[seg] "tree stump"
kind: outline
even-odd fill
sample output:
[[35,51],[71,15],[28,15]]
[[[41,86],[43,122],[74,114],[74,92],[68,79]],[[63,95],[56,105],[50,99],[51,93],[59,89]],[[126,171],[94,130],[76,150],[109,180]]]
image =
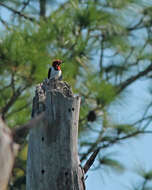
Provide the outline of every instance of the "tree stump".
[[32,117],[34,117],[45,110],[45,121],[39,123],[39,125],[31,130],[29,136],[29,140],[27,166],[27,175],[26,190],[85,190],[84,179],[84,174],[81,168],[78,156],[77,146],[78,130],[78,126],[80,103],[80,97],[74,96],[69,86],[66,82],[55,80],[46,80],[37,86],[35,96],[33,100],[33,104]]

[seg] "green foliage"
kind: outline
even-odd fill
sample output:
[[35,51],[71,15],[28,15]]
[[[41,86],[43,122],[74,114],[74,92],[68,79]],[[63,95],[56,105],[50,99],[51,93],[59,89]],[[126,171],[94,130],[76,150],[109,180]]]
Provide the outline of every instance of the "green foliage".
[[120,9],[126,8],[126,7],[134,4],[138,4],[142,2],[141,0],[128,0],[124,1],[118,0],[107,0],[108,5],[113,8]]
[[105,167],[106,165],[107,169],[108,169],[108,168],[116,172],[120,173],[124,172],[124,168],[125,169],[123,165],[124,164],[122,164],[118,161],[115,159],[109,156],[111,155],[108,154],[103,156],[99,159],[99,161],[101,165],[101,167]]
[[144,16],[145,15],[148,15],[150,18],[152,15],[152,6],[147,6],[149,7],[145,7],[143,11]]
[[137,131],[137,130],[133,125],[121,124],[117,125],[119,124],[112,126],[117,130],[118,134],[132,134],[132,133]]
[[[3,40],[1,46],[1,47],[3,54],[7,56],[7,58],[6,62],[2,62],[2,64],[7,64],[9,69],[11,70],[11,69],[17,72],[17,76],[26,79],[31,78],[32,82],[34,81],[32,80],[42,80],[42,77],[44,77],[46,73],[44,68],[46,68],[46,66],[49,62],[49,57],[47,52],[42,43],[38,43],[33,37],[35,34],[35,30],[28,24],[26,25],[25,25],[23,29],[19,27],[12,32],[7,34]],[[41,76],[36,73],[40,72],[41,70]]]
[[[143,178],[143,179],[148,180],[152,180],[152,170],[147,171],[145,170],[147,169],[143,168],[140,167],[136,169],[137,174]],[[142,165],[142,167],[143,167],[143,166]]]
[[80,89],[80,93],[84,94],[84,93],[88,94],[88,100],[89,98],[93,100],[93,99],[95,100],[97,105],[101,105],[103,107],[108,105],[113,101],[114,101],[116,94],[115,87],[111,84],[105,81],[100,79],[98,73],[92,74],[88,74],[90,73],[86,74],[85,75],[85,80],[83,81],[82,82],[79,87]]
[[144,167],[143,164],[141,167],[141,165],[137,167],[135,171],[140,178],[138,179],[141,179],[129,188],[129,189],[133,189],[137,190],[135,189],[142,190],[150,190],[151,188],[152,172],[152,170],[147,171]]

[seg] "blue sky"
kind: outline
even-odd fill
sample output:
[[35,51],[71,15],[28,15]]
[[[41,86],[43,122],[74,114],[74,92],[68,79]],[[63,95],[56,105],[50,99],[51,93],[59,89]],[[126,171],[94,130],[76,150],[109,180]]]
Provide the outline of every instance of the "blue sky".
[[[110,149],[115,152],[117,152],[117,157],[120,162],[125,163],[126,168],[124,173],[119,175],[119,174],[112,172],[106,173],[104,170],[100,169],[96,171],[88,171],[88,177],[86,181],[87,190],[124,190],[131,189],[133,190],[132,185],[137,184],[141,179],[135,173],[135,169],[140,167],[148,170],[152,168],[152,151],[150,150],[150,146],[152,143],[152,136],[149,134],[143,135],[135,139],[125,141],[122,145],[116,145]],[[145,103],[147,104],[151,101],[151,97],[148,93],[149,83],[150,82],[141,80],[132,85],[127,89],[129,92],[127,97],[127,94],[125,98],[122,103],[122,104],[115,106],[115,110],[113,114],[113,118],[119,122],[124,121],[129,121],[131,122],[136,120],[143,113],[144,109]],[[148,127],[151,128],[151,126]]]

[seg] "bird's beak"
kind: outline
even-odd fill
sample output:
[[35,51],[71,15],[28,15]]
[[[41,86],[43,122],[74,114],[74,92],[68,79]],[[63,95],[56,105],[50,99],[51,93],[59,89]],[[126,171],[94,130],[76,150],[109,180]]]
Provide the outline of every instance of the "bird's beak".
[[58,64],[60,65],[64,63],[62,62],[60,63]]

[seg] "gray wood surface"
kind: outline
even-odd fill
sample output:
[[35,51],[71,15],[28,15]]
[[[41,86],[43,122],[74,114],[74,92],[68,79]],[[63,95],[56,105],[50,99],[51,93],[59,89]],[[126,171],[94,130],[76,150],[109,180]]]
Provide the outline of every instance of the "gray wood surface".
[[67,83],[60,81],[46,80],[41,84],[37,86],[36,90],[36,94],[33,101],[33,106],[32,117],[34,117],[43,111],[45,111],[45,121],[40,122],[37,127],[31,129],[29,137],[28,159],[27,162],[27,179],[26,190],[84,190],[84,179],[83,172],[80,166],[77,149],[78,127],[79,114],[80,104],[80,98],[73,95],[70,88]]

